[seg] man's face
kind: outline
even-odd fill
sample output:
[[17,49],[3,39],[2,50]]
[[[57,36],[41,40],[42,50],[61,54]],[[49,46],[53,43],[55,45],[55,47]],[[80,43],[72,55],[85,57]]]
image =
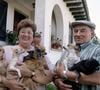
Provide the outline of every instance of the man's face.
[[94,34],[94,32],[95,31],[91,30],[91,28],[85,25],[78,25],[74,27],[73,33],[74,39],[77,45],[78,44],[83,44],[90,41]]

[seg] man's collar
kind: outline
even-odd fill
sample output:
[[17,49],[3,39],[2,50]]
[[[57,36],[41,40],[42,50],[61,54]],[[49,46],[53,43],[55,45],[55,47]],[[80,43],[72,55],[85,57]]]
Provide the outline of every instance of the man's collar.
[[92,43],[92,40],[90,40],[90,41],[80,45],[81,50],[84,49]]

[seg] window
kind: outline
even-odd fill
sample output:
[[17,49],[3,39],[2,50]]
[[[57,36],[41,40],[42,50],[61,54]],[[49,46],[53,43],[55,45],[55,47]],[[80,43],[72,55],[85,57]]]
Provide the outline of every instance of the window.
[[6,24],[7,10],[7,3],[2,0],[0,0],[0,39],[1,41],[5,41],[6,39]]

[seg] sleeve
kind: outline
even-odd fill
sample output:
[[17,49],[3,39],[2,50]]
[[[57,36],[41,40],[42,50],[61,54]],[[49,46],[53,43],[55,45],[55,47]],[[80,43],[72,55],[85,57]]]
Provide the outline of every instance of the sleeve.
[[2,47],[4,48],[4,56],[6,61],[9,62],[11,60],[12,56],[12,51],[11,47],[13,46],[6,46]]
[[95,55],[92,57],[95,59],[99,62],[99,73],[100,71],[100,47],[96,49],[98,50],[95,51]]

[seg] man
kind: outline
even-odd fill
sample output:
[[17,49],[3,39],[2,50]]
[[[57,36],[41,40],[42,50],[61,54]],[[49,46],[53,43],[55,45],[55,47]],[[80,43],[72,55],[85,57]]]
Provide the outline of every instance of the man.
[[[89,60],[87,59],[91,60],[91,58],[92,58],[98,61],[100,65],[100,46],[93,43],[92,38],[94,37],[95,33],[95,24],[89,21],[74,21],[76,22],[72,22],[73,34],[76,44],[77,45],[79,45],[81,50],[80,51],[80,60]],[[79,90],[100,90],[100,68],[99,66],[99,70],[98,70],[95,72],[91,74],[87,75],[81,72],[80,73],[80,74],[77,73],[73,71],[66,71],[64,70],[64,66],[63,64],[59,64],[61,65],[57,66],[57,68],[56,72],[59,77],[63,77],[71,81],[73,81],[77,83],[82,84],[81,89]],[[72,90],[71,87],[72,89],[71,85],[64,84],[62,80],[58,78],[56,80],[55,78],[55,83],[60,90]]]

